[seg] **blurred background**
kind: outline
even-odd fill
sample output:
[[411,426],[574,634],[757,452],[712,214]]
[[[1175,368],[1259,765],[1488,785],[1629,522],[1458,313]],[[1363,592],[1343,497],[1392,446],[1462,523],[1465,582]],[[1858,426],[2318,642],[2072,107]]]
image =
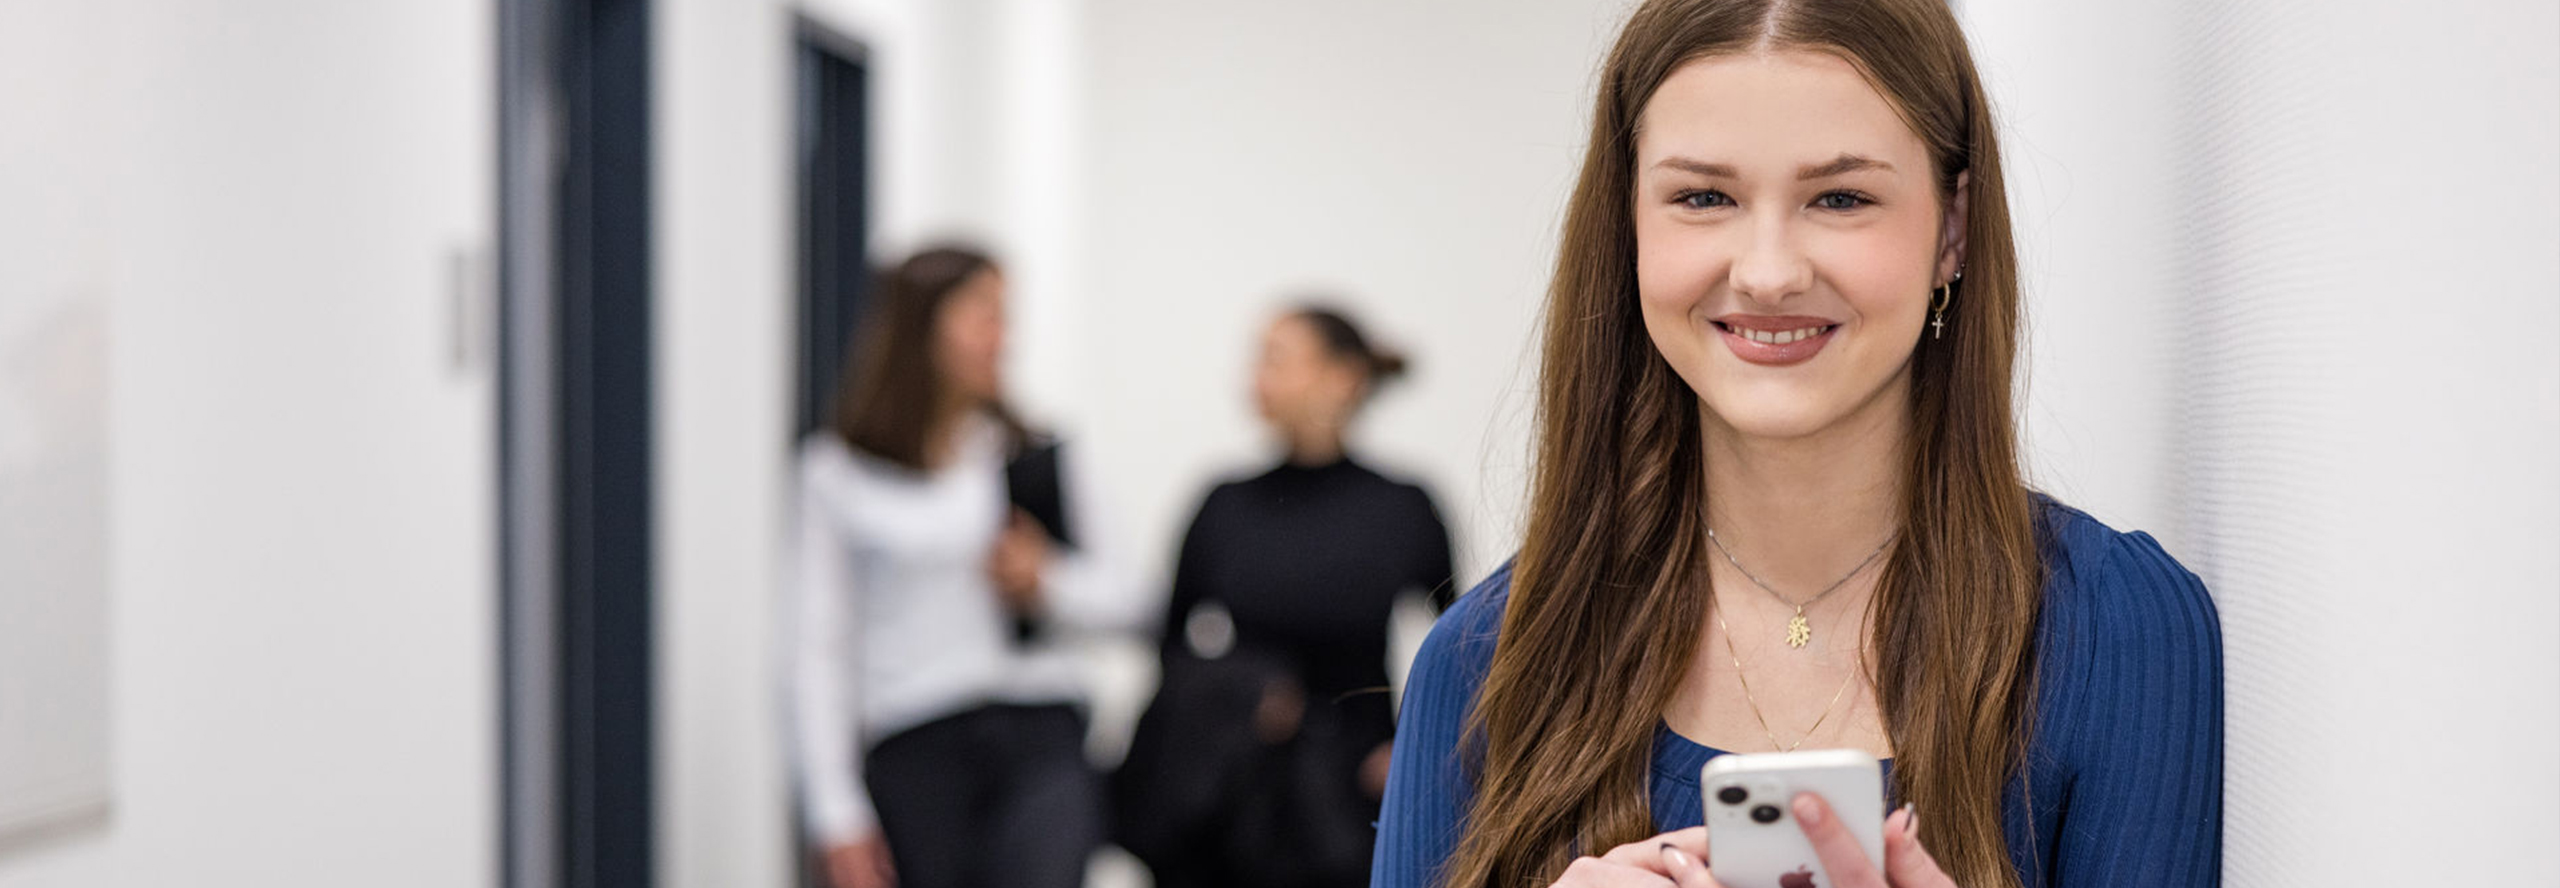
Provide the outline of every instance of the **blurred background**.
[[[1504,560],[1518,534],[1537,311],[1599,64],[1626,0],[1310,0],[1277,4],[1141,0],[0,0],[0,886],[789,886],[811,876],[796,821],[783,699],[785,566],[797,437],[819,417],[873,267],[954,238],[998,255],[1010,289],[1007,384],[1016,408],[1089,453],[1134,588],[1161,596],[1201,492],[1279,458],[1254,414],[1253,373],[1264,327],[1300,294],[1327,293],[1414,361],[1411,377],[1379,393],[1351,440],[1373,466],[1429,489],[1449,530],[1461,588]],[[2003,122],[2032,324],[2025,423],[2035,483],[2119,527],[2148,529],[2210,585],[2222,612],[2228,674],[2225,874],[2234,886],[2533,881],[2560,818],[2560,220],[2560,8],[2548,2],[1965,2],[1959,8]],[[1116,757],[1156,678],[1151,636],[1085,644],[1096,760]],[[1146,885],[1136,861],[1106,852],[1091,885]],[[1407,651],[1430,612],[1405,606],[1393,638]]]

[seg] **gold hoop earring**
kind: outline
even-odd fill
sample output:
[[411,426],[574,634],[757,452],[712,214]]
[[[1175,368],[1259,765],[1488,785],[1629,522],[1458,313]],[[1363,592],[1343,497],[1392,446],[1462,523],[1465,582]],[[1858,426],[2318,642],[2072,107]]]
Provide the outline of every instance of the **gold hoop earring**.
[[1933,339],[1942,339],[1945,326],[1944,311],[1952,301],[1953,281],[1935,289],[1936,302],[1932,309],[1933,315]]

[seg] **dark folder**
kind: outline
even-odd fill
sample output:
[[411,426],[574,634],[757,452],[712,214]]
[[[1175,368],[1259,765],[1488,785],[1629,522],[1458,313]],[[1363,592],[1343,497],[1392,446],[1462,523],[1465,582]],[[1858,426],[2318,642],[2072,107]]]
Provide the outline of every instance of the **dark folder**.
[[1068,521],[1065,496],[1061,479],[1060,444],[1053,440],[1034,440],[1025,443],[1008,463],[1006,470],[1008,496],[1011,503],[1029,514],[1042,525],[1056,543],[1074,549],[1073,529]]
[[[1058,546],[1069,549],[1075,548],[1061,476],[1060,443],[1046,439],[1030,439],[1020,445],[1006,467],[1005,475],[1009,502],[1036,520]],[[1041,634],[1044,624],[1036,615],[1018,614],[1013,618],[1016,642],[1030,642]]]

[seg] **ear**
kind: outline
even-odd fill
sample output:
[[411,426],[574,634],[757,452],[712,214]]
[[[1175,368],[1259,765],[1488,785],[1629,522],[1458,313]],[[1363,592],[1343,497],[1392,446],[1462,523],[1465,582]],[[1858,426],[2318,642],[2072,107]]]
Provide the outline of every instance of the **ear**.
[[1966,238],[1969,222],[1969,171],[1959,174],[1952,199],[1948,202],[1942,224],[1941,244],[1937,264],[1936,282],[1941,285],[1951,282],[1964,266],[1966,255]]
[[1368,381],[1364,373],[1342,362],[1336,362],[1327,368],[1325,383],[1328,389],[1329,400],[1334,408],[1346,421],[1349,416],[1357,413],[1364,399]]

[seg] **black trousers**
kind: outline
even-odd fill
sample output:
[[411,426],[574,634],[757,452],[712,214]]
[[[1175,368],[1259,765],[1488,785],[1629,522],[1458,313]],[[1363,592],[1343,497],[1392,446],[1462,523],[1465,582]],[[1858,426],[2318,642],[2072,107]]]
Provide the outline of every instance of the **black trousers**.
[[903,731],[879,743],[866,755],[865,780],[903,888],[1079,888],[1089,856],[1102,840],[1104,810],[1100,780],[1083,755],[1085,724],[1080,712],[1069,706],[987,705]]

